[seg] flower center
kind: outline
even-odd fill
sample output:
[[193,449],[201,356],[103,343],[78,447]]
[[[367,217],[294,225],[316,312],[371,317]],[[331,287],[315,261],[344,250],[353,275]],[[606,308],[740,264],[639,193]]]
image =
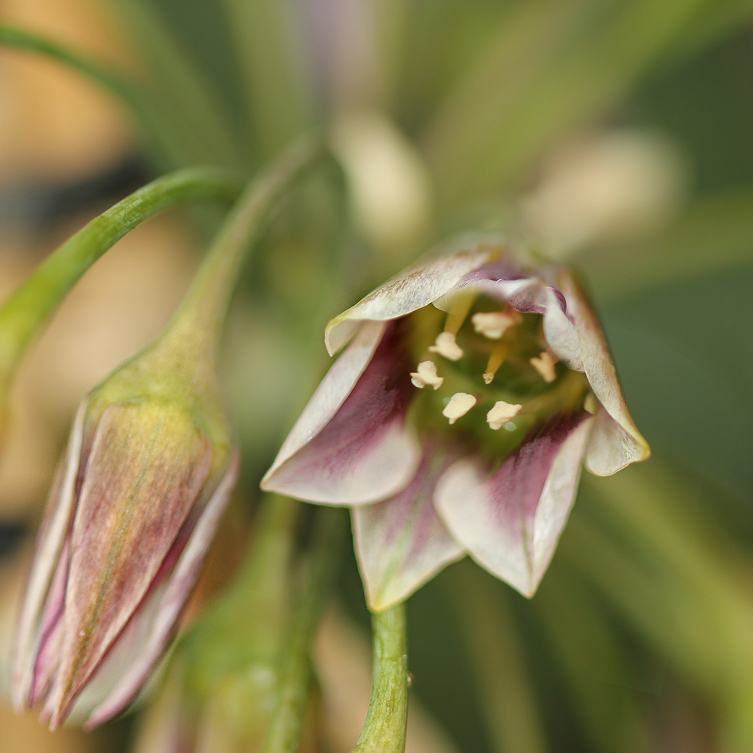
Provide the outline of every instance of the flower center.
[[456,296],[446,314],[430,305],[413,315],[413,352],[417,359],[416,370],[410,374],[412,385],[423,393],[417,403],[425,418],[434,424],[440,415],[451,425],[485,435],[490,441],[495,434],[504,442],[502,435],[524,432],[537,422],[559,411],[572,411],[582,408],[589,392],[585,375],[567,368],[548,347],[543,332],[543,316],[538,314],[521,314],[510,306],[483,295],[465,292]]

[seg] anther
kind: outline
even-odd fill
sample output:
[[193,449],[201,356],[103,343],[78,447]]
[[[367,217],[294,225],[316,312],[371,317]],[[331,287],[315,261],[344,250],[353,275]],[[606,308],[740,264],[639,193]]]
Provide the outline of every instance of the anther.
[[550,383],[554,381],[556,377],[556,372],[554,367],[558,360],[551,351],[542,351],[539,357],[534,357],[529,360],[531,364],[541,376],[545,382]]
[[489,357],[486,369],[483,375],[484,382],[488,385],[492,382],[496,373],[501,366],[505,359],[509,350],[509,346],[502,342],[495,344]]
[[523,406],[519,404],[512,404],[501,401],[497,401],[493,407],[487,414],[487,422],[492,430],[497,430],[517,415]]
[[410,374],[412,384],[418,388],[422,388],[428,385],[432,387],[436,390],[440,387],[444,380],[437,375],[437,368],[433,361],[427,360],[418,364],[417,371]]
[[457,361],[464,356],[463,350],[458,346],[455,340],[455,335],[449,332],[445,331],[437,335],[434,345],[428,348],[429,352],[436,353],[452,361]]
[[583,408],[589,413],[593,415],[597,412],[599,404],[595,396],[592,392],[589,392],[585,399]]
[[478,312],[471,317],[475,332],[481,334],[490,339],[497,340],[501,338],[510,327],[517,323],[517,319],[508,313],[498,312]]
[[466,393],[455,393],[450,399],[443,411],[443,415],[448,418],[451,425],[459,418],[463,416],[476,404],[477,400],[473,395]]

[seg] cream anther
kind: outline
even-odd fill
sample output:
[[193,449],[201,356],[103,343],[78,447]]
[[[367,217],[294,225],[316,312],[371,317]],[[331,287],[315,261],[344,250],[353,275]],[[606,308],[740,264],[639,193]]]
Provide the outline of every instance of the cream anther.
[[593,415],[597,412],[599,405],[598,401],[593,393],[589,393],[586,397],[584,403],[584,409],[589,413]]
[[455,335],[449,332],[445,331],[438,335],[433,346],[428,347],[429,352],[436,353],[452,361],[457,361],[464,356],[463,350],[458,346],[455,340]]
[[450,424],[454,424],[457,419],[465,415],[476,403],[476,399],[473,395],[466,393],[455,393],[443,410],[443,415],[448,418]]
[[427,360],[418,364],[417,371],[410,374],[412,384],[418,388],[422,388],[428,385],[432,387],[436,390],[440,387],[444,380],[437,375],[437,368],[433,361]]
[[493,407],[487,414],[487,422],[492,430],[497,430],[511,419],[517,415],[523,406],[519,404],[512,404],[501,401],[497,401]]
[[534,357],[529,360],[531,364],[543,378],[545,382],[550,383],[554,381],[556,377],[556,372],[554,367],[558,360],[550,351],[543,351],[539,357]]
[[490,339],[496,340],[501,338],[507,330],[517,322],[516,318],[506,313],[498,312],[479,312],[470,317],[475,331]]

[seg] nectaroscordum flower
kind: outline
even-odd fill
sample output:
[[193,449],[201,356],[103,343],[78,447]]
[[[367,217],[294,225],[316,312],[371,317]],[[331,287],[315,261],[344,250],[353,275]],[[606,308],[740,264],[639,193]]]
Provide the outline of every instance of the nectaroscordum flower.
[[582,463],[596,475],[609,475],[649,455],[649,448],[630,417],[599,322],[571,271],[564,267],[524,265],[497,239],[467,240],[399,275],[329,323],[324,340],[331,355],[349,344],[325,377],[289,435],[262,483],[264,488],[322,504],[351,506],[358,559],[370,604],[377,612],[401,601],[445,565],[466,554],[525,595],[532,596],[548,566],[574,500]]
[[237,464],[230,446],[226,426],[212,399],[185,389],[180,376],[159,378],[159,372],[181,373],[169,368],[157,345],[119,369],[82,403],[53,487],[40,533],[19,624],[15,656],[14,700],[17,707],[42,705],[42,716],[55,728],[72,712],[93,727],[119,713],[134,699],[168,646],[195,581],[236,477]]

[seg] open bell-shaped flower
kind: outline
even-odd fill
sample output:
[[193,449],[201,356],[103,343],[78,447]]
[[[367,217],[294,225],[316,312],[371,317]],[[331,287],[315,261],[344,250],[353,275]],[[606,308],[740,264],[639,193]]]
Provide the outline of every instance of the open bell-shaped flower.
[[237,475],[237,459],[230,446],[226,424],[210,377],[203,388],[182,378],[183,372],[168,360],[159,343],[114,373],[82,403],[55,480],[39,535],[17,631],[13,692],[16,707],[42,705],[42,715],[54,729],[72,714],[92,727],[120,713],[137,695],[169,645]]
[[287,438],[262,483],[263,488],[318,503],[351,506],[357,554],[371,609],[378,611],[398,603],[448,563],[466,554],[528,597],[534,593],[550,561],[574,500],[583,459],[590,472],[606,476],[648,456],[650,451],[629,414],[602,330],[572,271],[560,266],[524,266],[498,239],[470,239],[402,273],[329,323],[324,340],[331,355],[347,345],[320,385]]

